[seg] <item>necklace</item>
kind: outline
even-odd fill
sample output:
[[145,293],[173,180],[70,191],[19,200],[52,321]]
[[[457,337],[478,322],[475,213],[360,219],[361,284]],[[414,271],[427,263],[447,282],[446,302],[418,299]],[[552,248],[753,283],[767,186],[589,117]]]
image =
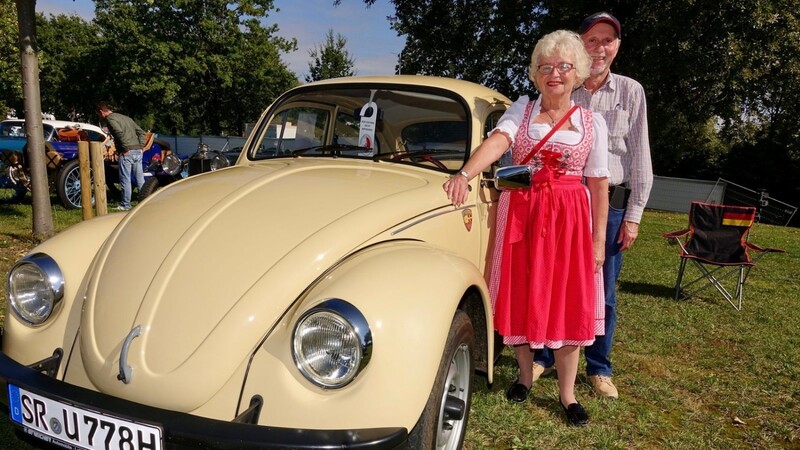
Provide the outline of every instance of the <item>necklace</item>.
[[544,112],[547,114],[550,119],[550,124],[551,128],[555,127],[556,119],[551,115],[549,110],[548,110]]

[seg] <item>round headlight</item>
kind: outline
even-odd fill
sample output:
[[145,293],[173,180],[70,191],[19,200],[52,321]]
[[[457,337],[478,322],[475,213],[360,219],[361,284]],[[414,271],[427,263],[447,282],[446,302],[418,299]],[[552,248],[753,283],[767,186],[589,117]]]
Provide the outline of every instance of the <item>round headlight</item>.
[[371,332],[363,315],[352,305],[342,300],[332,299],[306,312],[296,324],[293,335],[293,356],[297,367],[306,378],[316,385],[325,388],[341,388],[353,380],[365,367],[370,358],[372,343]]
[[12,311],[22,320],[31,325],[39,325],[49,318],[53,311],[55,306],[63,297],[64,279],[58,266],[52,258],[43,254],[35,254],[26,257],[15,265],[8,274],[8,298]]
[[229,166],[229,164],[228,159],[221,155],[218,155],[213,158],[211,162],[211,166],[210,166],[212,171],[224,168]]
[[170,154],[165,157],[162,163],[162,169],[168,174],[174,176],[178,174],[181,170],[182,165],[181,161],[176,155]]

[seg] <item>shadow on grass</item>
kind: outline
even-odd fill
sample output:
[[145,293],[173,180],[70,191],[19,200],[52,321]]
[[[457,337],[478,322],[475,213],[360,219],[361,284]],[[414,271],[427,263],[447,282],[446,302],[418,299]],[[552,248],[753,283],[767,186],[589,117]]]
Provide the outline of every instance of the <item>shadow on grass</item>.
[[618,291],[636,295],[643,295],[672,300],[674,300],[675,291],[674,286],[666,286],[657,284],[633,282],[628,282],[624,281],[620,283]]
[[12,207],[10,203],[4,203],[0,200],[0,216],[5,217],[14,218],[18,218],[23,217],[26,215],[20,211],[16,208]]

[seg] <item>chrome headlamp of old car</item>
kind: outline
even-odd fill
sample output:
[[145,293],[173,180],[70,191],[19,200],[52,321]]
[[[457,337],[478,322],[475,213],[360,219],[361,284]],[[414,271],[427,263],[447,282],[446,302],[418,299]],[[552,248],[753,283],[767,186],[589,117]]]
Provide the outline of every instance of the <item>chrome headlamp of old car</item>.
[[217,154],[213,159],[212,159],[210,167],[212,171],[224,168],[229,166],[230,165],[227,159],[222,155]]
[[13,266],[8,275],[8,294],[9,304],[13,312],[23,321],[34,326],[40,325],[49,318],[58,302],[62,299],[64,292],[64,279],[61,271],[56,262],[50,256],[40,253],[27,256]]
[[365,368],[371,356],[372,346],[372,337],[368,323],[360,311],[348,302],[338,299],[331,299],[305,312],[294,327],[292,353],[296,366],[307,379],[316,385],[328,389],[334,389],[346,386]]
[[182,162],[178,157],[173,154],[168,154],[164,159],[162,163],[162,168],[164,172],[170,175],[174,176],[180,173],[182,166]]

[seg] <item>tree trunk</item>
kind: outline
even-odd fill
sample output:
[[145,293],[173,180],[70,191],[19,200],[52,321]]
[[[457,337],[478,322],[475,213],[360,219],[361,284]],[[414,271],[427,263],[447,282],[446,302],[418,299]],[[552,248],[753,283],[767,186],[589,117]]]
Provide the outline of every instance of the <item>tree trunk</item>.
[[35,0],[15,0],[17,9],[19,32],[19,44],[21,59],[25,116],[25,131],[27,140],[28,158],[31,173],[32,189],[32,208],[33,238],[39,242],[52,236],[54,232],[50,201],[47,171],[46,167],[39,82],[38,58],[36,53],[35,26]]

